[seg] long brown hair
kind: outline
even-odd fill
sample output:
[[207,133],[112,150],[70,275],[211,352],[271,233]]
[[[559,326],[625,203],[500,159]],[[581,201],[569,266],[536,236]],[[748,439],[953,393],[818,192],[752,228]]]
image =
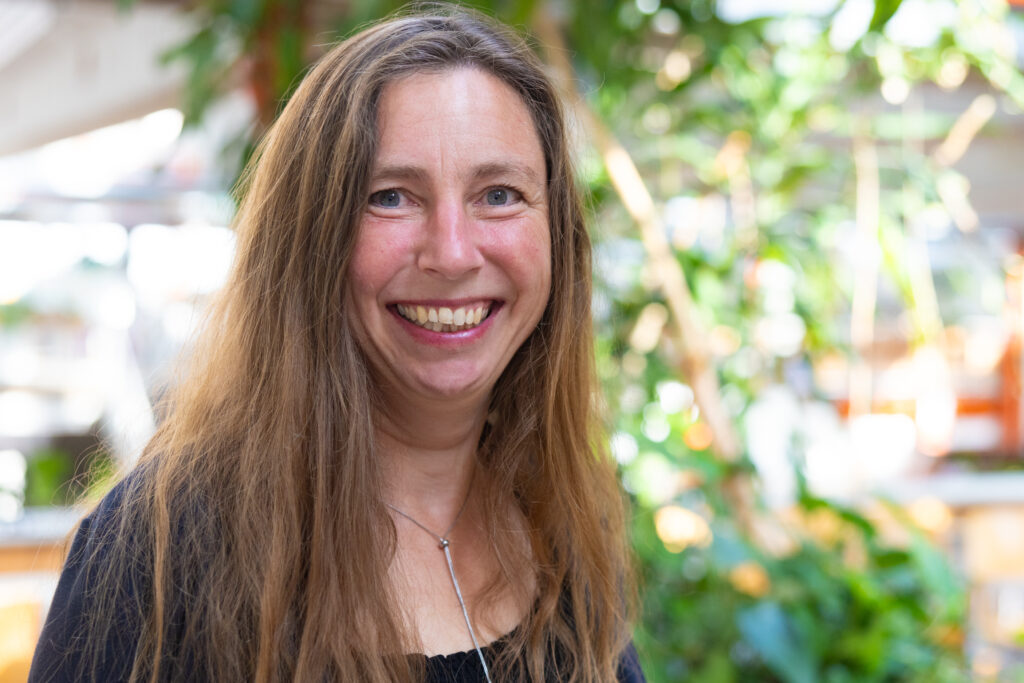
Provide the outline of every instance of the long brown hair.
[[[597,428],[590,304],[590,245],[571,163],[565,120],[555,90],[529,47],[511,31],[474,12],[445,6],[434,6],[369,27],[334,48],[311,70],[263,141],[243,180],[235,265],[182,379],[165,404],[166,417],[121,490],[115,523],[105,525],[104,553],[87,640],[93,649],[86,665],[97,666],[103,655],[102,635],[129,608],[141,629],[131,679],[159,681],[181,666],[217,681],[412,681],[423,672],[416,658],[405,657],[412,639],[385,583],[397,536],[381,497],[381,474],[374,454],[373,387],[345,307],[347,274],[376,150],[377,103],[386,84],[410,74],[468,67],[493,75],[519,94],[532,116],[546,158],[551,238],[551,292],[543,318],[498,380],[479,449],[488,533],[502,569],[487,595],[501,584],[522,585],[512,532],[501,522],[502,512],[515,504],[527,521],[536,600],[496,667],[499,680],[543,680],[558,660],[559,681],[611,681],[628,636],[632,587],[621,495]],[[129,571],[146,578],[134,604],[119,604]]]

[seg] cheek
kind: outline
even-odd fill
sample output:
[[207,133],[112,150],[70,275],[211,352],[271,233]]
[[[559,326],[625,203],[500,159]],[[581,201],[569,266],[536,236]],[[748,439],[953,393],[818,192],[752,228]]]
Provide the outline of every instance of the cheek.
[[502,260],[507,271],[515,282],[521,296],[532,305],[538,308],[537,314],[538,318],[548,300],[551,280],[551,248],[547,224],[517,234],[501,242]]
[[374,334],[381,324],[382,312],[379,304],[381,296],[398,271],[395,256],[398,252],[389,242],[387,238],[379,233],[363,230],[356,241],[348,268],[346,300],[348,307],[352,314],[350,319],[356,334],[360,346],[366,351]]
[[364,226],[357,238],[349,268],[349,278],[353,293],[357,296],[375,296],[391,279],[401,267],[400,256],[403,252],[400,244],[395,244],[396,240],[382,231],[375,231]]
[[517,246],[517,252],[524,268],[531,272],[538,285],[543,287],[545,299],[550,285],[551,257],[551,242],[548,228],[546,224],[536,230],[529,240]]

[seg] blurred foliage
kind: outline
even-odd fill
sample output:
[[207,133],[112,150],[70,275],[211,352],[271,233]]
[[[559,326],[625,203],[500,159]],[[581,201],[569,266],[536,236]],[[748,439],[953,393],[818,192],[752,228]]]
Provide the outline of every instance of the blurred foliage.
[[[904,525],[908,541],[897,543],[883,535],[863,513],[813,496],[803,487],[796,506],[800,518],[788,520],[799,532],[780,547],[767,550],[752,542],[738,525],[730,502],[722,494],[726,480],[745,473],[749,465],[725,463],[706,449],[688,447],[687,431],[700,424],[695,407],[679,410],[680,382],[652,360],[644,370],[652,398],[638,414],[622,409],[613,448],[630,463],[624,467],[625,485],[636,494],[634,545],[640,558],[644,620],[636,636],[649,680],[724,683],[752,681],[804,682],[951,682],[968,680],[961,650],[965,638],[966,600],[962,585],[939,550],[910,525]],[[691,513],[708,522],[707,531],[687,525]],[[662,418],[668,423],[667,434],[656,425]]]
[[[954,312],[933,310],[936,282],[922,284],[913,254],[923,241],[922,216],[936,212],[948,223],[955,208],[938,189],[967,182],[933,151],[959,116],[912,106],[915,88],[952,91],[969,81],[972,92],[990,92],[1011,110],[1024,104],[1024,81],[1015,65],[1005,5],[960,2],[947,26],[919,46],[902,45],[886,30],[900,3],[877,2],[870,29],[848,45],[833,45],[844,4],[827,15],[769,17],[732,24],[719,19],[712,4],[697,3],[606,3],[605,9],[571,16],[568,33],[588,102],[630,151],[662,215],[718,364],[723,400],[742,431],[746,411],[764,390],[783,382],[800,401],[825,403],[813,380],[814,362],[830,354],[852,355],[849,321],[858,261],[849,254],[858,227],[856,145],[872,148],[877,160],[875,244],[883,280],[908,321],[910,345],[929,345]],[[644,569],[645,619],[639,639],[652,681],[968,681],[962,650],[966,607],[963,589],[938,552],[910,528],[910,541],[895,542],[880,535],[873,521],[802,491],[788,542],[772,549],[751,541],[722,490],[746,468],[715,457],[685,373],[686,355],[663,322],[664,303],[629,215],[608,191],[608,168],[592,157],[582,167],[598,198],[598,277],[602,373],[616,420],[612,446],[624,467],[624,483],[637,497],[636,544]],[[801,464],[800,432],[791,435],[794,466]],[[708,533],[693,532],[695,523],[678,508],[707,521]]]
[[23,302],[19,301],[20,302],[0,304],[0,326],[7,328],[13,328],[24,323],[32,317],[33,311],[31,307]]
[[[952,285],[935,279],[920,255],[929,220],[971,229],[966,180],[937,147],[960,115],[921,106],[918,91],[954,92],[965,83],[990,98],[975,101],[1019,112],[1024,105],[1024,85],[1009,24],[1021,21],[999,0],[948,2],[876,0],[869,15],[857,17],[857,3],[841,1],[824,14],[726,21],[713,0],[594,0],[588,3],[494,0],[475,5],[509,23],[539,32],[539,23],[554,23],[566,42],[583,102],[627,149],[654,200],[685,277],[717,368],[723,402],[741,432],[745,413],[765,387],[786,383],[800,400],[822,402],[811,369],[824,356],[852,354],[849,315],[861,261],[848,255],[858,227],[881,271],[880,287],[903,307],[909,345],[928,345],[958,311],[939,307],[935,289]],[[595,149],[580,150],[580,173],[591,189],[595,219],[599,369],[611,407],[612,450],[623,466],[623,482],[636,500],[635,538],[644,580],[645,621],[637,637],[650,681],[966,681],[962,653],[965,595],[941,555],[909,526],[903,543],[888,541],[864,514],[815,497],[802,484],[780,545],[753,541],[726,492],[731,482],[752,477],[750,462],[721,459],[682,368],[688,367],[685,348],[670,334],[663,293],[626,207],[612,189],[608,165]],[[402,5],[384,0],[358,0],[325,17],[327,5],[289,0],[194,0],[198,31],[166,57],[189,65],[186,118],[196,123],[240,69],[260,111],[248,148],[325,45]],[[858,225],[857,203],[866,189],[877,194]],[[755,515],[778,518],[752,499]],[[800,461],[799,434],[792,447],[796,467]],[[936,18],[932,32],[921,16]],[[965,274],[959,287],[974,286]]]
[[37,450],[28,457],[26,464],[24,506],[68,505],[75,499],[68,495],[68,484],[73,479],[74,467],[73,458],[67,451],[52,447]]
[[76,474],[76,462],[72,454],[62,448],[46,447],[32,452],[26,460],[25,485],[22,502],[26,507],[58,505],[63,506],[78,504],[84,501],[95,503],[108,491],[116,479],[117,466],[111,454],[102,449],[95,449],[85,454],[81,460],[82,472]]

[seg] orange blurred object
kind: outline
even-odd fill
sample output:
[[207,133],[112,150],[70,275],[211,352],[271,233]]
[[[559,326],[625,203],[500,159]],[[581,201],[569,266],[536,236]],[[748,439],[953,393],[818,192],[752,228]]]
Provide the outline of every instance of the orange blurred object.
[[737,591],[744,593],[753,597],[762,597],[770,590],[771,584],[770,578],[764,568],[755,562],[749,561],[738,564],[729,571],[729,581]]
[[36,639],[41,627],[41,606],[31,601],[0,606],[0,683],[22,683],[27,680]]
[[713,440],[713,434],[710,428],[706,423],[700,421],[692,424],[686,431],[683,438],[685,444],[692,450],[705,450],[710,446]]

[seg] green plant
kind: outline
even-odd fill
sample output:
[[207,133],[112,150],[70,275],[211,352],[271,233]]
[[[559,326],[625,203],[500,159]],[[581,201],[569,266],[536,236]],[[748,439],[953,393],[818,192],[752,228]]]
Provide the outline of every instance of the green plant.
[[72,505],[83,500],[95,502],[107,492],[115,481],[116,465],[110,454],[102,449],[93,450],[84,455],[85,471],[76,476],[76,463],[72,455],[64,449],[53,447],[45,447],[32,452],[26,460],[25,488],[23,498],[24,506]]
[[70,503],[67,487],[73,476],[74,464],[72,457],[66,450],[49,447],[35,451],[27,458],[24,497],[24,505],[29,506],[61,505]]

